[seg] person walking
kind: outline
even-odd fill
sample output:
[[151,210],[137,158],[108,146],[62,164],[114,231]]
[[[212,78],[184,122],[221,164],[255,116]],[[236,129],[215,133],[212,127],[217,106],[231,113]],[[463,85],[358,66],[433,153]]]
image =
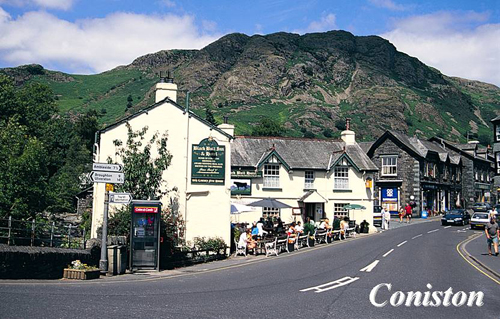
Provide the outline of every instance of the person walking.
[[410,203],[406,203],[405,210],[406,218],[406,222],[409,223],[410,223],[412,216],[412,209],[411,205],[408,204]]
[[403,206],[401,206],[398,212],[399,222],[400,223],[404,222],[403,221],[403,218],[405,214],[405,210]]
[[498,245],[500,238],[500,230],[499,226],[494,217],[492,217],[491,219],[490,217],[490,222],[486,225],[485,229],[486,237],[487,235],[488,252],[490,256],[492,255],[491,246],[493,243],[495,254],[495,256],[498,256],[499,252],[498,251]]
[[389,229],[389,225],[391,217],[390,211],[389,210],[385,210],[384,214],[385,216],[384,215],[385,225],[385,229],[387,230]]
[[386,213],[385,207],[382,206],[381,213],[381,229],[384,230],[385,230],[385,211]]

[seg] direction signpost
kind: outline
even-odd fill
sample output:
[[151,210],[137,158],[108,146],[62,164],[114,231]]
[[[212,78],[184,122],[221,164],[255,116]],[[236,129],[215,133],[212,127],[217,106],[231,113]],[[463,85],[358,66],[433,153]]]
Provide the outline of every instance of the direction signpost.
[[[90,179],[95,183],[118,184],[124,184],[125,178],[123,171],[123,166],[119,164],[97,163],[93,163],[93,170],[90,174]],[[107,235],[108,213],[108,209],[110,197],[108,187],[106,187],[104,205],[101,248],[101,257],[99,263],[99,267],[102,272],[106,272],[108,270],[107,249]],[[118,202],[126,204],[131,201],[131,195],[127,193],[114,193],[114,195],[120,195],[117,198]],[[111,202],[115,203],[115,196],[112,196]]]
[[132,195],[129,193],[110,193],[109,197],[110,201],[110,203],[121,204],[128,204],[130,203],[132,199]]

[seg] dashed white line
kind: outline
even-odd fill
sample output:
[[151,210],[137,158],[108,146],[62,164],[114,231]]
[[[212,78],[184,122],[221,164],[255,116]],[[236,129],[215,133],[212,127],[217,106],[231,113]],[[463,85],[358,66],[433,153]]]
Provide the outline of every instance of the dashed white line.
[[371,272],[376,266],[379,262],[379,260],[376,260],[367,266],[359,270],[362,272]]
[[450,228],[452,226],[447,226],[445,227],[443,228],[445,229]]
[[414,239],[415,239],[422,236],[424,234],[421,234],[417,235],[411,238]]
[[390,250],[383,255],[383,257],[385,257],[394,251],[394,249],[392,249]]
[[401,243],[396,246],[399,247],[405,244],[406,243],[408,242],[406,241],[402,242]]
[[359,279],[359,277],[354,277],[354,278],[346,276],[340,279],[327,283],[321,285],[308,288],[300,290],[302,292],[310,291],[311,290],[315,290],[316,293],[320,293],[329,290],[337,288],[351,283]]
[[439,231],[439,229],[435,229],[435,230],[428,231],[427,233],[433,233],[434,232]]

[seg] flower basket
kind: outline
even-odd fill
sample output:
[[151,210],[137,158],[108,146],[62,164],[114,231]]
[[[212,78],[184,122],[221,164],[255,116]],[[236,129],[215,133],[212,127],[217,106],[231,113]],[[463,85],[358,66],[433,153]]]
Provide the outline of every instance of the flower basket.
[[315,237],[313,236],[309,236],[308,239],[308,245],[311,247],[313,247],[315,243]]
[[98,269],[93,270],[73,269],[66,268],[65,270],[64,268],[63,278],[67,279],[86,280],[96,279],[100,277],[100,270]]

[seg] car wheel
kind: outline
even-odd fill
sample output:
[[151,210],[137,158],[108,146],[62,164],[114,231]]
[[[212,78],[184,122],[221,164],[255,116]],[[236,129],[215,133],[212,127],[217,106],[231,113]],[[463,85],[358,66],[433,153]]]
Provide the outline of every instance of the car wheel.
[[446,226],[446,223],[442,222],[442,226]]

